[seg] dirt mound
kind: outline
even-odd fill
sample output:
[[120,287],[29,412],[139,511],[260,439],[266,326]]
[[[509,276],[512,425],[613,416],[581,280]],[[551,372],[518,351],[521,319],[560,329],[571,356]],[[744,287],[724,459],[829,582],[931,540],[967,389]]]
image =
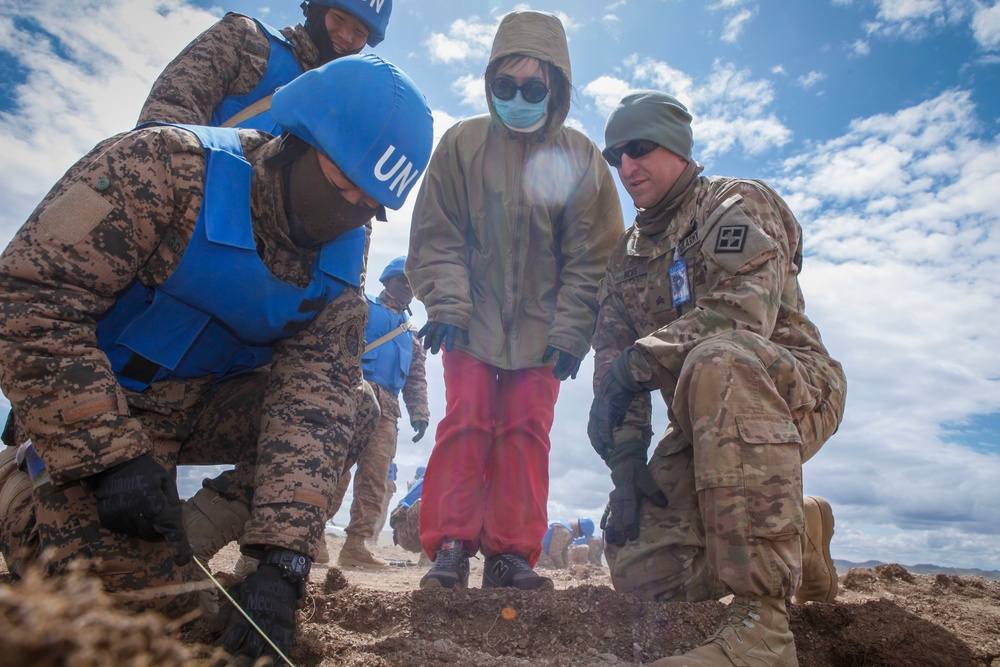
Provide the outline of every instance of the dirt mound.
[[[545,571],[556,582],[556,590],[548,593],[478,588],[482,561],[473,560],[470,590],[458,591],[420,591],[417,583],[424,570],[413,566],[397,548],[379,548],[381,556],[395,559],[399,566],[376,572],[316,565],[300,615],[300,632],[290,657],[298,667],[414,667],[419,666],[544,667],[596,667],[641,665],[694,648],[717,627],[725,614],[725,602],[653,603],[618,593],[610,587],[606,569],[576,564],[569,570]],[[854,568],[841,578],[841,593],[833,604],[791,605],[790,614],[801,667],[1000,667],[1000,581],[943,575],[913,575],[894,563],[871,570]],[[87,625],[109,646],[120,642],[157,648],[157,665],[211,665],[207,647],[177,641],[174,627],[153,616],[127,616],[117,613],[91,580],[78,579],[71,585],[32,579],[0,587],[0,635],[6,659],[14,637],[20,642],[28,627],[45,629],[34,634],[48,639],[45,651],[16,654],[25,657],[12,664],[133,664],[120,659],[98,663],[79,662],[66,653],[61,660],[51,658],[69,646],[51,628]],[[230,547],[212,561],[212,569],[224,574],[235,559],[235,548]],[[116,620],[96,623],[70,618],[94,612]],[[63,598],[59,605],[37,603],[51,596]],[[185,637],[200,638],[197,620]],[[336,555],[340,540],[330,537],[330,552]]]

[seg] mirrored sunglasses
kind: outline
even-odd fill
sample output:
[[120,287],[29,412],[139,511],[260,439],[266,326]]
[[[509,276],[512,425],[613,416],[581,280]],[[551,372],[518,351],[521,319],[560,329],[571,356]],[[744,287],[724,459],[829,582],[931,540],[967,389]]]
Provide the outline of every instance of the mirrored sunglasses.
[[514,98],[519,89],[523,98],[526,102],[533,103],[541,102],[547,96],[549,89],[543,81],[536,79],[531,79],[518,86],[514,80],[505,76],[497,76],[490,84],[490,88],[494,96],[501,101],[508,101]]
[[610,166],[617,168],[621,166],[623,153],[632,159],[638,159],[648,154],[660,146],[653,141],[642,139],[635,139],[621,145],[607,148],[601,153]]

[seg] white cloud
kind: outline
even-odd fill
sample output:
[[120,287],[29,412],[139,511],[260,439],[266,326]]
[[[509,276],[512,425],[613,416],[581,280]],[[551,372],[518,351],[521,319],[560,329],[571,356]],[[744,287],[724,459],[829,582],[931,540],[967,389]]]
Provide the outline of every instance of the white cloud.
[[991,7],[981,9],[975,13],[972,22],[973,33],[976,40],[984,49],[991,50],[995,50],[1000,49],[1000,4],[996,4]]
[[447,34],[434,32],[424,43],[428,49],[432,62],[453,63],[472,59],[485,62],[488,58],[499,21],[482,22],[475,17],[468,19],[457,19],[449,25]]
[[699,82],[667,63],[633,54],[623,62],[628,80],[605,76],[597,78],[583,88],[584,95],[592,97],[600,111],[609,112],[628,89],[653,88],[672,94],[688,107],[692,114],[696,156],[703,160],[739,147],[751,154],[756,154],[786,143],[790,140],[791,132],[770,109],[774,100],[773,87],[769,81],[752,77],[749,71],[721,61],[714,61],[711,73],[705,81]]
[[727,18],[721,38],[725,42],[736,42],[742,33],[744,26],[754,15],[751,11],[744,9],[734,15]]
[[84,0],[58,7],[58,20],[52,20],[51,7],[28,2],[6,3],[0,34],[0,49],[16,56],[27,77],[11,91],[17,108],[0,116],[0,200],[6,203],[0,215],[0,232],[9,237],[59,176],[98,141],[117,132],[132,129],[152,82],[165,65],[191,40],[220,17],[193,8],[180,0],[163,0],[153,3],[138,3],[125,0]]
[[874,0],[877,8],[876,20],[866,23],[866,32],[886,37],[899,37],[916,40],[940,31],[945,28],[965,22],[978,5],[977,0]]
[[451,90],[458,95],[463,105],[475,108],[477,113],[485,113],[488,109],[486,99],[486,92],[484,80],[482,76],[478,76],[467,74],[460,77],[451,84]]
[[855,57],[863,57],[869,55],[871,51],[869,43],[864,40],[859,39],[852,42],[848,47],[849,54]]
[[[849,379],[848,406],[841,430],[806,469],[807,491],[828,495],[844,513],[837,518],[858,532],[837,537],[843,548],[885,559],[906,560],[906,553],[927,553],[933,535],[945,536],[969,550],[940,548],[942,560],[957,564],[1000,564],[1000,558],[985,547],[996,542],[995,508],[1000,506],[1000,489],[990,481],[1000,476],[1000,456],[980,453],[951,443],[945,425],[1000,411],[1000,358],[994,353],[1000,343],[1000,287],[992,281],[1000,263],[1000,141],[979,138],[970,93],[950,90],[915,107],[855,121],[845,135],[789,159],[776,183],[804,224],[807,254],[802,279],[811,318],[819,323],[832,354],[843,362]],[[881,542],[873,534],[891,528],[899,537]]]
[[820,72],[814,71],[810,71],[808,74],[798,77],[796,81],[799,86],[807,90],[811,88],[821,81],[826,78],[826,75]]

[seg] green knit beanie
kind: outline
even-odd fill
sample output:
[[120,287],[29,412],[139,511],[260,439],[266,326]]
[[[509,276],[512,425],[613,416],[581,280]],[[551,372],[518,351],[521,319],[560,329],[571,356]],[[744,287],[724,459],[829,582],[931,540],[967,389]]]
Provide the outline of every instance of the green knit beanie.
[[693,142],[691,126],[692,117],[685,106],[673,96],[659,91],[651,90],[638,90],[627,94],[608,117],[605,130],[605,150],[622,142],[640,139],[652,141],[690,162]]

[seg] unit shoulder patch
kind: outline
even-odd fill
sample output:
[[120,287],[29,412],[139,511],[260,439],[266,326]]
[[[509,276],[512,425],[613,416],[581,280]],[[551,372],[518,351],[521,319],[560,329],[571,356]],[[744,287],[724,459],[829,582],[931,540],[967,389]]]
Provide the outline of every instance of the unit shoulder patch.
[[773,239],[762,231],[756,222],[748,216],[744,207],[740,205],[734,205],[727,208],[723,215],[719,217],[714,229],[707,238],[708,243],[702,246],[705,252],[724,269],[730,273],[736,274],[748,265],[760,264],[756,260],[766,253],[776,252],[777,244]]

